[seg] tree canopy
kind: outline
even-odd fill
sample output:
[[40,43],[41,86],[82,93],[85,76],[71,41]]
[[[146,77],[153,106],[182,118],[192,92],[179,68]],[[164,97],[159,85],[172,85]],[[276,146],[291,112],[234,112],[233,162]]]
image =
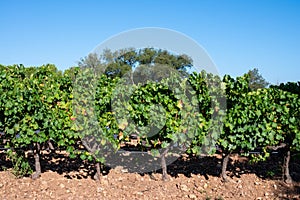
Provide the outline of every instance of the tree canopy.
[[128,49],[123,49],[112,52],[110,49],[105,49],[101,55],[97,55],[96,53],[92,53],[85,57],[81,59],[78,63],[79,67],[87,67],[98,70],[104,73],[108,76],[113,77],[121,77],[129,71],[133,71],[136,67],[141,66],[153,67],[162,66],[167,66],[180,72],[183,74],[187,74],[187,69],[192,66],[192,59],[188,56],[184,54],[177,55],[173,54],[166,50],[151,48],[136,49],[132,48],[126,48]]
[[249,75],[249,86],[251,90],[256,90],[260,88],[266,88],[269,84],[262,76],[259,72],[257,68],[253,68],[255,69],[249,70],[247,74]]

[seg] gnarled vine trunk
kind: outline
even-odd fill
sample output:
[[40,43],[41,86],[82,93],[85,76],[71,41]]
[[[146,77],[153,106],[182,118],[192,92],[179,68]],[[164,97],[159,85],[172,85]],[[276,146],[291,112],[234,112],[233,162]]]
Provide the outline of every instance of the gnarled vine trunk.
[[93,178],[96,180],[100,180],[102,175],[101,170],[101,163],[97,162],[96,163],[97,157],[94,155],[97,149],[97,143],[94,144],[93,147],[90,147],[90,144],[92,144],[94,138],[93,137],[90,141],[82,140],[82,143],[85,148],[91,153],[94,159],[95,164],[96,172],[96,173]]
[[161,160],[162,174],[162,179],[163,181],[167,181],[169,178],[168,179],[167,169],[166,160],[166,156],[168,152],[169,148],[166,148],[163,152],[161,156]]
[[101,169],[101,163],[97,162],[96,163],[95,165],[96,169],[96,174],[94,175],[94,179],[97,180],[99,180],[100,181],[102,176]]
[[49,139],[47,142],[49,148],[52,154],[53,153],[55,152],[55,149],[51,141]]
[[38,143],[37,142],[34,148],[34,152],[35,166],[35,171],[32,175],[31,177],[33,178],[31,179],[36,179],[40,177],[41,173],[40,155],[40,144]]
[[223,157],[222,162],[222,166],[221,177],[224,182],[228,182],[229,181],[227,175],[226,176],[227,167],[229,159],[230,153],[226,154],[224,154]]
[[290,154],[290,150],[287,150],[285,155],[284,160],[283,171],[284,181],[289,184],[293,182],[292,177],[291,178],[289,170]]

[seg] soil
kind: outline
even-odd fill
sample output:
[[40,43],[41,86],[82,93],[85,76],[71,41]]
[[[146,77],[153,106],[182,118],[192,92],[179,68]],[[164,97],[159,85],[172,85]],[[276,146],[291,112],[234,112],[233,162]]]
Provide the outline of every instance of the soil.
[[161,181],[161,171],[159,170],[152,173],[140,174],[127,172],[123,167],[105,168],[103,176],[98,182],[92,178],[95,172],[92,164],[78,160],[71,160],[62,154],[58,154],[54,156],[49,155],[43,155],[42,166],[44,171],[39,179],[33,180],[29,177],[19,178],[15,178],[9,165],[3,167],[3,159],[1,163],[2,167],[7,169],[0,171],[0,199],[97,199],[145,199],[149,200],[154,199],[209,199],[213,200],[230,199],[245,199],[249,200],[268,199],[300,199],[300,167],[299,159],[292,159],[291,167],[291,174],[294,180],[293,184],[285,184],[282,180],[280,163],[282,158],[279,156],[273,156],[266,162],[251,165],[246,158],[240,157],[235,155],[231,157],[228,169],[229,182],[224,183],[219,176],[221,168],[221,160],[220,155],[198,158],[185,155],[181,157],[175,162],[168,166],[169,181]]

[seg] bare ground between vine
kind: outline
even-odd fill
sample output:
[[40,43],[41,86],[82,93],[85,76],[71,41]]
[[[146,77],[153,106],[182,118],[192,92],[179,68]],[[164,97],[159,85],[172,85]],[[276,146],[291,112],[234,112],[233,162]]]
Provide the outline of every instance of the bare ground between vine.
[[299,168],[299,163],[296,159],[291,163],[293,172],[292,175],[295,181],[293,185],[286,185],[281,180],[281,174],[278,172],[280,157],[273,156],[266,162],[254,165],[250,165],[245,158],[238,156],[232,156],[230,161],[228,173],[231,182],[223,183],[217,174],[219,174],[221,161],[218,155],[210,157],[197,158],[185,156],[168,166],[170,180],[165,182],[161,180],[161,171],[159,170],[151,174],[125,173],[121,166],[114,169],[106,168],[107,173],[105,173],[100,182],[92,179],[93,171],[92,165],[78,160],[71,160],[60,154],[56,156],[44,155],[43,163],[44,171],[39,179],[33,180],[28,177],[17,179],[10,173],[11,168],[0,172],[0,198],[3,199],[174,199],[240,199],[300,199]]

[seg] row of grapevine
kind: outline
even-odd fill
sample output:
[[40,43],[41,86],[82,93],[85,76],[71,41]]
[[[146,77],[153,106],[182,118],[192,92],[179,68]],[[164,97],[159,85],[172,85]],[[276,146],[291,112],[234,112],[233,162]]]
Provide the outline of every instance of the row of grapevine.
[[35,165],[36,172],[31,177],[36,178],[41,174],[40,157],[40,150],[43,148],[65,148],[72,149],[77,141],[76,133],[72,129],[72,122],[70,116],[72,116],[71,102],[72,94],[72,82],[64,77],[61,73],[57,71],[56,67],[52,65],[43,66],[38,68],[26,68],[22,65],[18,66],[11,66],[7,67],[1,66],[1,75],[0,86],[1,104],[0,108],[1,118],[0,127],[2,135],[1,139],[5,146],[10,149],[8,152],[12,158],[17,158],[25,169],[24,173],[30,173],[31,170],[27,161],[24,153],[29,150],[34,151]]
[[262,154],[251,158],[255,160],[264,160],[270,155],[270,151],[281,148],[286,154],[284,165],[286,181],[291,182],[288,167],[291,152],[298,152],[300,148],[300,100],[295,85],[290,91],[288,86],[273,87],[251,91],[248,86],[248,75],[234,79],[227,75],[222,78],[204,72],[194,73],[187,77],[171,71],[166,77],[159,80],[137,80],[131,72],[120,78],[111,78],[105,75],[98,76],[90,69],[73,68],[62,73],[52,65],[47,65],[35,68],[26,68],[21,65],[13,66],[0,66],[0,144],[4,144],[8,150],[8,155],[15,164],[24,169],[25,173],[32,173],[28,160],[24,153],[29,150],[33,151],[35,160],[35,172],[31,176],[36,179],[41,174],[40,151],[46,148],[53,150],[66,150],[71,158],[78,156],[82,159],[96,162],[97,178],[100,178],[101,163],[109,162],[109,158],[136,139],[135,150],[142,152],[150,152],[153,157],[160,158],[160,164],[163,170],[163,179],[167,179],[167,162],[168,154],[185,152],[195,155],[216,153],[216,145],[222,150],[223,156],[222,178],[227,181],[226,168],[230,153],[237,152],[246,155],[258,148],[262,148]]
[[223,165],[222,177],[226,180],[226,176],[225,172],[229,154],[234,151],[243,151],[243,155],[249,155],[249,152],[254,150],[259,147],[262,148],[263,153],[253,158],[254,160],[264,160],[270,155],[270,151],[282,148],[286,153],[285,165],[284,169],[287,182],[291,182],[291,178],[288,172],[288,168],[290,156],[290,151],[299,151],[300,144],[299,119],[299,108],[300,102],[299,96],[282,90],[273,88],[259,89],[255,91],[250,91],[248,87],[247,76],[239,77],[235,80],[227,76],[224,79],[227,90],[226,92],[228,105],[226,119],[224,129],[219,140],[220,145],[225,153]]

